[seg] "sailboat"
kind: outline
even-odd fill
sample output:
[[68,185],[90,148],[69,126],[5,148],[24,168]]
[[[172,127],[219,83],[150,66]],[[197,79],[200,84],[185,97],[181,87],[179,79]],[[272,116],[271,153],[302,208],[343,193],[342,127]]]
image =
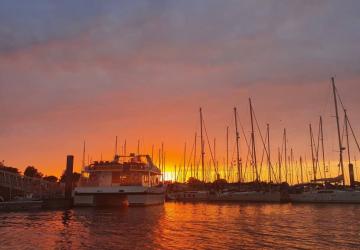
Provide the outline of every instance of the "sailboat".
[[[166,196],[167,200],[180,201],[191,202],[208,201],[213,200],[217,198],[217,194],[215,192],[207,190],[205,186],[206,181],[205,180],[205,150],[203,130],[204,128],[204,121],[203,117],[202,108],[199,109],[200,119],[200,135],[201,143],[200,141],[201,149],[201,168],[202,182],[201,187],[198,187],[192,190],[173,191],[169,191]],[[185,149],[184,151],[184,172],[185,170],[186,159],[185,154]],[[194,149],[196,149],[196,134],[195,139]],[[197,156],[194,156],[194,160],[195,158]],[[186,181],[184,178],[184,182]],[[184,177],[185,179],[185,174]]]
[[[225,201],[248,202],[279,202],[283,199],[280,190],[269,189],[265,189],[259,188],[259,177],[257,168],[256,151],[255,137],[254,126],[254,112],[252,104],[249,98],[250,113],[251,121],[251,129],[252,127],[251,135],[251,154],[252,158],[254,175],[256,176],[256,178],[251,189],[243,190],[239,187],[240,190],[236,191],[227,191],[219,194],[219,200]],[[239,183],[241,186],[242,176],[242,166],[240,165],[239,152],[239,136],[237,122],[237,112],[235,107],[234,112],[236,134],[237,154],[237,162],[239,177]],[[271,175],[270,170],[271,167],[269,147],[268,145],[268,149],[265,149],[267,155],[269,167],[269,175]],[[269,135],[269,126],[268,128],[268,137]]]
[[[343,146],[340,130],[339,117],[338,106],[337,93],[334,80],[332,76],[332,85],[336,117],[337,129],[338,134],[339,154],[339,164],[341,171],[341,175],[334,178],[330,178],[316,179],[316,171],[313,165],[314,175],[314,180],[312,184],[299,186],[292,191],[289,195],[290,201],[295,202],[322,203],[360,203],[360,191],[355,189],[354,172],[353,165],[351,164],[350,157],[349,143],[348,132],[348,119],[347,114],[344,108],[345,116],[345,127],[347,139],[347,148],[349,160],[350,187],[346,187],[345,184],[344,165],[343,160],[343,152],[345,149]],[[343,186],[341,187],[336,186],[336,187],[329,185],[329,183],[338,183],[342,182]],[[315,184],[320,182],[324,182],[326,184],[325,187]],[[311,126],[310,131],[311,133]]]

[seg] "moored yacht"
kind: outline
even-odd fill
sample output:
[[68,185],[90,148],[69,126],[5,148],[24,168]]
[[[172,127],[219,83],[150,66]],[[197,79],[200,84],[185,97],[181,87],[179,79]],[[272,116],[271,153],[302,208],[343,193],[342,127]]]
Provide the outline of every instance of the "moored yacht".
[[141,205],[139,206],[164,204],[165,192],[166,187],[161,182],[161,172],[159,168],[153,164],[152,159],[147,155],[136,155],[132,154],[129,156],[121,156],[115,155],[114,160],[110,162],[106,161],[95,162],[85,167],[80,180],[79,185],[74,191],[74,206],[116,206],[127,205],[132,206]]
[[360,203],[360,191],[351,189],[343,189],[345,190],[337,189],[312,189],[307,191],[306,191],[295,194],[289,194],[290,200],[294,202],[313,203]]
[[[300,187],[296,187],[290,192],[289,197],[292,202],[326,203],[360,203],[360,191],[355,188],[356,184],[354,174],[354,167],[352,163],[351,164],[349,137],[348,127],[350,127],[353,136],[357,143],[356,138],[352,130],[347,113],[340,98],[340,102],[345,115],[344,124],[344,128],[340,128],[338,106],[338,93],[335,85],[334,78],[332,78],[332,85],[335,109],[337,132],[339,151],[339,163],[338,165],[342,175],[332,178],[316,179],[316,166],[313,161],[314,180],[308,185],[300,185]],[[347,152],[349,164],[348,163],[349,173],[350,187],[345,185],[344,165],[343,158],[343,151],[346,150]],[[344,129],[346,137],[346,147],[342,146],[344,145],[341,133],[341,129]],[[320,117],[320,122],[321,134],[322,132],[322,121]],[[329,183],[336,183],[336,186],[333,186]],[[318,185],[318,183],[325,183],[325,185]],[[342,187],[337,186],[341,182]],[[312,134],[310,124],[310,133]]]

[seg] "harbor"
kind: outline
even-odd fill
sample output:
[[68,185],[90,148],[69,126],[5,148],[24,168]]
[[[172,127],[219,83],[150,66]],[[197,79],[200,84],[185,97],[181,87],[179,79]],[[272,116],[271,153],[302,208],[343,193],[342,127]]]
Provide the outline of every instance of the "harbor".
[[2,0],[0,7],[0,250],[37,249],[211,250],[268,249],[360,249],[360,112],[359,83],[360,1],[306,1],[252,0],[230,1],[208,0],[136,0],[106,1],[88,0],[36,1]]
[[[6,211],[42,208],[69,208],[73,206],[94,207],[112,207],[162,205],[165,201],[206,202],[220,202],[307,203],[360,203],[360,187],[356,181],[354,167],[350,155],[349,128],[353,131],[347,113],[336,88],[334,78],[331,78],[338,136],[339,154],[339,165],[340,175],[334,177],[330,176],[326,178],[326,167],[324,149],[324,136],[322,120],[320,115],[319,132],[317,146],[315,142],[311,124],[309,126],[310,132],[312,163],[312,179],[304,183],[301,155],[300,159],[300,175],[296,173],[297,184],[287,182],[293,178],[295,167],[293,162],[293,149],[288,156],[287,151],[286,129],[284,132],[284,165],[282,170],[282,157],[279,157],[276,170],[270,155],[271,149],[269,123],[267,126],[265,141],[259,129],[258,134],[261,138],[263,147],[262,160],[260,165],[257,161],[255,124],[259,128],[251,100],[249,100],[251,128],[250,137],[250,143],[246,142],[250,159],[243,165],[240,156],[239,144],[240,136],[238,129],[238,116],[236,107],[234,111],[236,152],[236,160],[234,166],[228,166],[228,146],[229,136],[227,127],[226,139],[227,143],[226,150],[227,160],[221,175],[215,156],[216,152],[216,145],[212,148],[209,141],[210,165],[205,166],[205,142],[204,133],[208,137],[202,111],[200,107],[200,159],[197,165],[196,150],[196,137],[190,156],[186,158],[186,143],[184,151],[184,166],[178,173],[175,166],[175,180],[166,180],[165,175],[166,167],[163,143],[159,153],[158,166],[154,164],[153,153],[143,155],[132,153],[126,156],[126,143],[122,148],[122,152],[118,152],[118,139],[116,135],[114,157],[112,161],[93,161],[85,164],[86,147],[84,141],[82,167],[79,181],[73,183],[74,156],[68,155],[66,161],[63,182],[50,182],[40,178],[28,177],[8,172],[6,167],[2,165],[0,183],[2,188],[0,210]],[[264,161],[268,171],[266,180],[262,180],[259,171]],[[340,126],[339,117],[338,98],[344,114],[344,127]],[[348,154],[348,169],[349,177],[345,178],[344,151]],[[252,180],[246,180],[246,166],[249,161]],[[215,175],[215,180],[211,182],[205,180],[211,175]],[[341,135],[341,130],[346,132],[345,143]],[[321,172],[321,163],[324,167],[321,179],[317,177]],[[236,177],[237,181],[228,182],[230,176]],[[354,133],[353,137],[360,153],[360,148]],[[196,179],[200,171],[202,180]],[[319,156],[322,151],[322,164]],[[184,182],[176,182],[181,178]],[[245,132],[242,137],[246,140]],[[229,172],[234,167],[235,171]]]

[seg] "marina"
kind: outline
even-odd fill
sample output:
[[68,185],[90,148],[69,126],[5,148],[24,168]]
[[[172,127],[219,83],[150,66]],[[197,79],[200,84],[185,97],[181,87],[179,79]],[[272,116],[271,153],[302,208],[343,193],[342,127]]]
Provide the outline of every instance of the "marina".
[[295,1],[261,0],[222,1],[216,0],[138,0],[104,1],[91,0],[33,1],[5,0],[0,3],[0,250],[37,249],[211,250],[270,249],[360,249],[360,97],[359,45],[360,41],[360,0]]
[[[200,107],[200,159],[197,165],[196,150],[196,135],[192,151],[188,160],[186,156],[186,143],[184,150],[184,166],[177,171],[175,166],[175,180],[166,180],[165,174],[166,168],[164,143],[159,150],[158,166],[154,163],[154,159],[150,155],[130,153],[126,156],[126,140],[122,148],[123,155],[118,155],[118,139],[116,135],[114,159],[110,161],[92,161],[85,165],[85,158],[86,150],[84,141],[82,168],[79,180],[75,184],[73,180],[74,156],[67,156],[67,163],[64,173],[64,183],[55,183],[10,172],[11,168],[2,165],[0,180],[0,187],[2,187],[1,199],[4,203],[0,206],[0,210],[12,210],[32,209],[36,207],[67,207],[74,206],[111,207],[161,205],[165,203],[165,198],[169,201],[204,202],[223,202],[304,203],[360,203],[360,187],[357,182],[351,156],[349,140],[349,128],[353,131],[345,108],[336,88],[334,78],[331,78],[331,82],[335,111],[339,151],[339,165],[340,175],[334,177],[316,178],[320,171],[320,160],[319,153],[322,152],[323,165],[325,166],[324,137],[322,117],[320,117],[318,142],[315,146],[313,130],[309,124],[311,144],[312,166],[313,174],[309,183],[301,183],[297,175],[298,183],[288,182],[288,172],[295,170],[292,162],[289,167],[287,161],[292,161],[293,150],[288,158],[287,149],[286,129],[284,132],[284,162],[285,180],[282,180],[282,157],[279,157],[277,174],[271,159],[270,134],[268,123],[265,140],[260,131],[255,132],[255,127],[259,128],[251,99],[249,99],[251,132],[248,141],[244,132],[243,137],[247,145],[250,167],[250,173],[251,179],[246,179],[246,166],[243,166],[239,148],[240,134],[238,128],[238,109],[234,108],[236,159],[232,174],[228,165],[224,165],[224,170],[221,174],[216,158],[216,147],[211,148],[202,109]],[[261,164],[257,160],[257,147],[255,134],[261,138],[263,149]],[[205,166],[205,138],[208,142],[210,157],[210,165]],[[343,127],[340,124],[338,103],[339,99],[345,117]],[[267,178],[263,181],[259,171],[264,161],[267,168]],[[349,179],[345,178],[344,150],[348,156],[348,169]],[[229,182],[226,178],[230,176],[236,176],[237,181]],[[302,161],[300,156],[301,181],[303,182]],[[227,140],[226,155],[228,155],[228,127],[226,135]],[[360,148],[354,133],[353,137],[360,153]],[[216,178],[209,182],[209,172]],[[17,200],[13,200],[13,192],[18,193]],[[346,141],[341,134],[341,130],[346,132]],[[190,165],[190,172],[188,162],[193,161],[194,165]],[[200,169],[201,178],[197,178]],[[180,178],[184,182],[177,182]],[[140,145],[138,140],[138,153]],[[324,177],[326,171],[324,166]]]

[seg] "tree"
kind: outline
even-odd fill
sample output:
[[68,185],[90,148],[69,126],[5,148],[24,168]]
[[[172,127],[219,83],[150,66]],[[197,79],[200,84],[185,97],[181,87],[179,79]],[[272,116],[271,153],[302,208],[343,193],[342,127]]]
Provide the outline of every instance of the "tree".
[[203,184],[203,182],[193,177],[190,177],[187,182],[189,186],[198,186]]
[[217,189],[221,189],[225,188],[225,187],[227,184],[228,183],[227,180],[223,179],[218,179],[213,182],[213,187],[215,187]]
[[19,174],[20,172],[17,168],[8,166],[6,166],[2,163],[0,163],[0,170],[12,173]]
[[24,174],[26,176],[36,178],[42,178],[43,176],[43,174],[37,170],[34,166],[29,166],[25,169]]
[[[72,183],[75,184],[80,180],[81,174],[76,172],[73,172],[72,175]],[[60,178],[60,182],[65,182],[65,171],[64,171]]]
[[43,177],[43,180],[51,182],[57,182],[58,180],[59,179],[55,176],[47,176]]

